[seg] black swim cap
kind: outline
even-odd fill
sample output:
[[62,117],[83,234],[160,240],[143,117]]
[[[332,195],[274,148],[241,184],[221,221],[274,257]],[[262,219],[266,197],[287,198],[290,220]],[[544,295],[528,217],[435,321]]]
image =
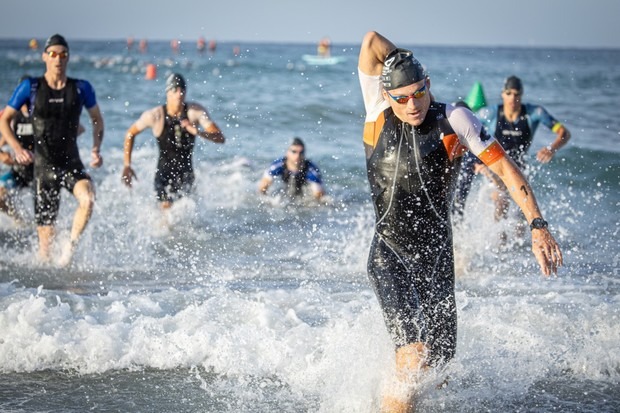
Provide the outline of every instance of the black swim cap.
[[165,87],[166,92],[167,92],[174,89],[179,88],[185,91],[186,89],[186,84],[185,80],[182,75],[181,75],[177,73],[171,73],[166,80],[166,89]]
[[426,73],[420,62],[414,58],[412,52],[405,49],[397,48],[390,52],[385,59],[381,77],[385,90],[391,90],[407,86],[420,81],[427,77]]
[[64,46],[68,51],[69,47],[68,44],[64,37],[59,34],[55,34],[50,37],[46,40],[44,51],[45,51],[50,47],[56,45]]
[[300,146],[304,148],[305,150],[305,145],[303,141],[298,137],[294,137],[290,145],[291,146]]
[[507,90],[512,89],[516,90],[520,93],[524,92],[523,91],[523,88],[521,80],[517,77],[513,75],[505,79],[503,90]]

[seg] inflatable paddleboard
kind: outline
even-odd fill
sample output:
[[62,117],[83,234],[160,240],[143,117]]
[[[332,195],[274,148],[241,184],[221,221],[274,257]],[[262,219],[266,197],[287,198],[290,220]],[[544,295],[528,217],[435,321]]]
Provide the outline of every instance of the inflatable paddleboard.
[[332,65],[340,63],[345,61],[347,57],[341,56],[335,56],[327,57],[316,55],[306,55],[308,54],[302,56],[302,59],[307,63],[313,65]]

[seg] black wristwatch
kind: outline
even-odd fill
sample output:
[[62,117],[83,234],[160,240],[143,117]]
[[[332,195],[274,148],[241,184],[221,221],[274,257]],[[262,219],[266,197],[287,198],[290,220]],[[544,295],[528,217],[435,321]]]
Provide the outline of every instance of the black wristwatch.
[[548,227],[548,222],[543,219],[539,217],[532,220],[530,227],[531,230],[536,229],[543,229]]

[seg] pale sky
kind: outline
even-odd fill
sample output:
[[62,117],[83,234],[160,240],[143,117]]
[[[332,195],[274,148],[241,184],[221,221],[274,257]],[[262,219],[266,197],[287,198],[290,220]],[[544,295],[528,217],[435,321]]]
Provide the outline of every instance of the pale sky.
[[396,43],[427,45],[443,45],[620,48],[620,0],[429,0],[425,1],[413,0],[223,0],[219,1],[207,0],[3,0],[0,22],[0,38],[44,39],[58,31],[70,41],[80,39],[125,39],[131,35],[134,39],[195,41],[201,35],[208,40],[244,42],[292,42],[312,43],[324,36],[329,36],[334,44],[358,44],[368,30],[377,30]]

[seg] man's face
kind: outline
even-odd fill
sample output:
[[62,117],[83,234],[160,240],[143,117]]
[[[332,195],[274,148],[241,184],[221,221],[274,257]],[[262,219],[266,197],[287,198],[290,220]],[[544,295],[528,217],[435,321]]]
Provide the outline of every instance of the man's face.
[[184,103],[186,91],[179,87],[175,87],[177,88],[169,89],[166,93],[167,101],[170,103],[176,103],[180,104]]
[[46,65],[46,71],[50,73],[60,74],[64,74],[69,60],[69,53],[67,48],[61,45],[54,45],[47,48],[42,54],[42,58]]
[[503,90],[501,95],[503,101],[504,107],[512,111],[518,111],[521,106],[521,102],[522,92],[516,89],[507,89]]
[[[430,79],[424,79],[410,85],[388,91],[383,91],[384,97],[389,103],[395,115],[402,121],[410,124],[413,126],[418,126],[423,123],[430,105]],[[403,103],[398,103],[395,99],[403,101],[407,100]]]
[[304,147],[299,145],[291,145],[288,150],[287,159],[294,163],[299,167],[304,158]]

